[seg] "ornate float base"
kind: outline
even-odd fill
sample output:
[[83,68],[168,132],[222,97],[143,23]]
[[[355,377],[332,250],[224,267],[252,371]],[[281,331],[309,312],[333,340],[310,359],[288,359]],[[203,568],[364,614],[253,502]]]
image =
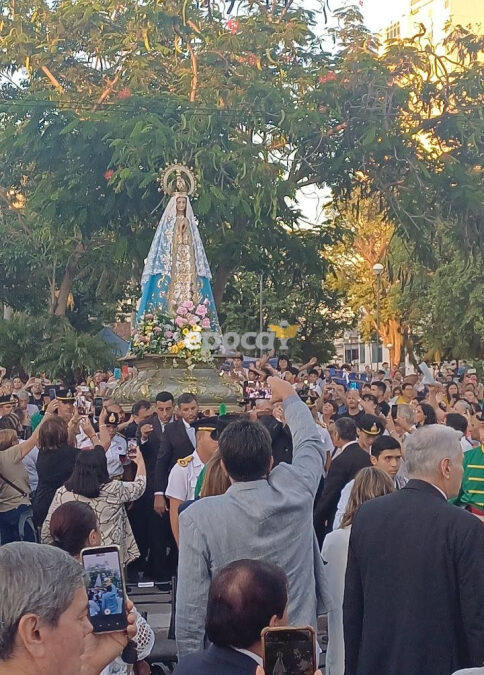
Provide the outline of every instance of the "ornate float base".
[[240,387],[221,376],[218,366],[226,359],[222,356],[214,358],[214,365],[198,363],[189,368],[185,360],[172,355],[148,355],[141,359],[126,357],[122,359],[123,363],[136,368],[138,372],[136,376],[117,385],[113,391],[113,397],[124,409],[128,409],[132,404],[141,399],[154,401],[157,394],[162,391],[168,391],[176,398],[184,392],[194,393],[202,407],[217,407],[224,402],[228,410],[235,410],[239,408],[237,402],[241,396]]

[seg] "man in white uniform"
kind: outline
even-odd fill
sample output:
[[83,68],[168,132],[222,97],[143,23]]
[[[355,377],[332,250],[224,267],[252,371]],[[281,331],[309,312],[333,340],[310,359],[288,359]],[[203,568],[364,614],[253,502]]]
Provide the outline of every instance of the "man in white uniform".
[[204,466],[214,454],[218,447],[219,425],[221,425],[218,417],[208,417],[195,420],[191,425],[196,431],[196,450],[190,455],[177,461],[169,474],[168,483],[165,494],[170,501],[169,511],[170,517],[170,522],[174,537],[178,546],[178,509],[183,502],[193,500],[195,496],[195,489],[198,478]]

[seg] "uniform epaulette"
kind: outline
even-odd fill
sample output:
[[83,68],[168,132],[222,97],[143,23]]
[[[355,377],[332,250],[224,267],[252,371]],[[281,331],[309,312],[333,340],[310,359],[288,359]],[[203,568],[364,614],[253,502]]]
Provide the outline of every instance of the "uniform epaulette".
[[191,455],[184,458],[180,459],[177,460],[177,464],[183,468],[186,468],[193,459],[193,455]]

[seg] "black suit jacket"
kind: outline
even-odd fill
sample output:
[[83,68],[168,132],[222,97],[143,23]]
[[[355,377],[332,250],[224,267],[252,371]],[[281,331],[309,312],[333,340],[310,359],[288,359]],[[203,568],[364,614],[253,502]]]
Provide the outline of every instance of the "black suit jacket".
[[447,675],[459,669],[482,665],[484,657],[484,529],[481,522],[469,513],[447,503],[441,493],[428,482],[412,479],[404,488],[394,493],[364,503],[354,517],[350,539],[344,601],[344,632],[347,675]]
[[[155,412],[151,417],[145,419],[138,425],[137,436],[138,443],[146,465],[147,485],[145,492],[142,498],[147,498],[151,499],[153,497],[155,480],[156,468],[157,461],[161,445],[161,441],[163,433],[162,426],[158,416]],[[154,430],[150,433],[146,442],[141,443],[141,436],[140,427],[146,424],[151,424]]]
[[[325,481],[324,488],[316,504],[314,516],[314,524],[319,543],[321,544],[325,534],[332,529],[333,522],[341,492],[345,485],[354,478],[360,469],[371,465],[370,455],[362,449],[356,441],[345,448],[342,453],[335,458],[331,464]],[[325,526],[326,520],[329,524]]]
[[184,458],[194,452],[194,447],[187,433],[183,420],[179,419],[166,425],[162,435],[155,469],[154,492],[160,492],[164,493],[167,486],[170,471],[178,459]]
[[259,422],[265,426],[271,435],[272,447],[272,453],[275,467],[281,462],[292,463],[292,453],[293,449],[291,432],[288,426],[283,424],[271,415],[263,415],[259,417]]
[[174,675],[255,675],[257,664],[255,660],[248,656],[228,647],[219,647],[212,645],[206,650],[194,653],[181,658],[174,671]]

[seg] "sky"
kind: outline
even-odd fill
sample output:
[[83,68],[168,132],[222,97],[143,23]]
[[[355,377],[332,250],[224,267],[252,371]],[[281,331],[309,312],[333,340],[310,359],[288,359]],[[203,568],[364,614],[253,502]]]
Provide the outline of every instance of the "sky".
[[362,10],[366,23],[371,30],[376,31],[387,25],[393,20],[401,15],[409,4],[409,0],[363,0],[363,6]]

